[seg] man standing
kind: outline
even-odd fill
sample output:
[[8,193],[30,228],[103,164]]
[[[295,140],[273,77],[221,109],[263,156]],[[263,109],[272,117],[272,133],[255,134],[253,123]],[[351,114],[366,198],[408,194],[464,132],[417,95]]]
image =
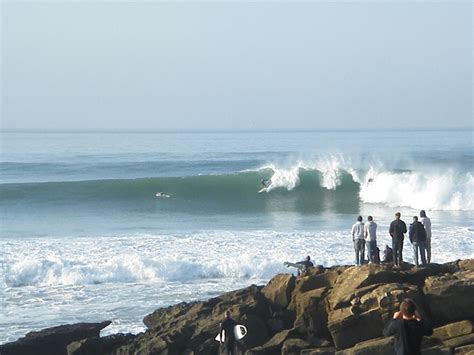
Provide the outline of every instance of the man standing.
[[389,234],[391,235],[392,239],[392,244],[394,263],[396,266],[400,266],[403,260],[402,251],[403,249],[404,235],[407,231],[406,225],[404,221],[400,219],[401,215],[399,211],[395,215],[395,220],[391,222],[389,230]]
[[373,221],[373,217],[372,216],[368,216],[368,221],[364,226],[364,234],[365,240],[367,245],[368,259],[370,263],[374,263],[375,262],[374,258],[374,254],[376,251],[377,244],[376,241],[376,236],[377,224]]
[[364,235],[364,225],[362,221],[363,220],[362,216],[358,216],[357,221],[352,227],[351,234],[354,247],[355,251],[355,261],[356,265],[361,265],[364,261],[365,244]]
[[421,343],[424,335],[431,335],[433,332],[433,328],[424,322],[416,309],[416,305],[413,300],[406,298],[408,299],[403,300],[400,306],[400,310],[393,315],[393,319],[386,326],[383,331],[384,336],[394,336],[395,340],[395,353],[398,355],[414,354],[413,355],[421,354]]
[[419,266],[418,259],[418,250],[421,256],[422,265],[426,264],[425,250],[426,234],[423,224],[418,221],[418,216],[413,216],[413,222],[410,226],[409,237],[411,244],[412,242],[414,253],[414,258],[416,266]]
[[420,212],[420,221],[423,225],[425,229],[426,233],[426,243],[425,243],[427,255],[427,262],[430,263],[431,261],[431,219],[426,216],[426,212],[422,209]]
[[[225,317],[224,321],[220,325],[220,343],[224,342],[224,355],[234,355],[235,340],[234,327],[236,326],[236,322],[230,317],[230,312],[228,309],[225,313]],[[222,342],[223,333],[225,338]]]

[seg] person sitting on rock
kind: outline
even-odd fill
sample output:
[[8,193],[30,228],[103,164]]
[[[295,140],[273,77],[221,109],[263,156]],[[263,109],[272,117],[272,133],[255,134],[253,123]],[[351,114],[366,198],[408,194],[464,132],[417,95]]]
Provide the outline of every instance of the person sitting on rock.
[[384,251],[384,258],[382,262],[383,264],[388,263],[392,263],[393,261],[393,252],[392,248],[390,248],[387,244]]
[[395,340],[394,346],[396,355],[421,354],[421,344],[423,336],[427,335],[428,336],[433,333],[433,328],[426,322],[422,318],[417,310],[417,306],[413,300],[408,298],[403,300],[400,306],[400,311],[394,313],[393,318],[386,326],[383,331],[384,336],[394,336]]
[[[237,323],[230,317],[231,313],[228,309],[225,313],[225,319],[220,325],[219,339],[221,344],[224,343],[224,355],[235,355],[235,339],[234,328]],[[222,339],[224,334],[224,341]]]

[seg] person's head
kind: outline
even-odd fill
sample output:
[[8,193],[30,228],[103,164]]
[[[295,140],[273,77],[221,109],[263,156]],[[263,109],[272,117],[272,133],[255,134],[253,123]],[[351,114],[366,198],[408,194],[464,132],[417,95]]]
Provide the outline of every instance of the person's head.
[[395,214],[395,218],[398,219],[402,218],[401,217],[401,213],[400,212],[396,212]]
[[308,255],[306,258],[307,262],[308,261],[310,260],[310,256]]
[[358,216],[357,219],[357,221],[362,222],[363,219],[362,216]]
[[419,222],[418,221],[418,217],[417,216],[413,216],[413,223]]
[[416,305],[414,301],[411,299],[407,298],[403,300],[400,305],[400,310],[404,316],[410,318],[414,316],[416,309]]
[[228,318],[230,318],[231,314],[230,310],[227,310],[225,313],[225,317]]
[[369,222],[373,221],[373,217],[372,216],[368,216],[368,218],[367,218]]
[[420,217],[426,217],[426,213],[425,210],[421,210],[420,213]]

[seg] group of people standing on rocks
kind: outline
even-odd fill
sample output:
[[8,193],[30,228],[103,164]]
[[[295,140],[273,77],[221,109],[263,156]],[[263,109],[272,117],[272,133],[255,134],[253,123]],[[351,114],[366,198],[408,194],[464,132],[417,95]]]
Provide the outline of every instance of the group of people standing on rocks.
[[[415,264],[419,267],[419,261],[418,254],[421,258],[421,264],[424,265],[431,262],[431,220],[427,216],[425,210],[420,210],[420,217],[414,215],[413,221],[408,230],[405,222],[401,218],[400,212],[395,213],[395,220],[390,223],[389,233],[392,239],[392,243],[393,261],[396,266],[401,266],[403,259],[403,246],[405,235],[408,231],[410,241],[413,247]],[[377,246],[377,225],[374,221],[372,216],[368,216],[366,223],[363,223],[363,217],[358,215],[357,221],[352,227],[351,234],[355,252],[355,264],[358,265],[365,263],[365,248],[367,245],[368,263],[380,263],[379,250]],[[387,246],[385,254],[385,262],[392,261],[392,256],[388,257],[390,247]]]

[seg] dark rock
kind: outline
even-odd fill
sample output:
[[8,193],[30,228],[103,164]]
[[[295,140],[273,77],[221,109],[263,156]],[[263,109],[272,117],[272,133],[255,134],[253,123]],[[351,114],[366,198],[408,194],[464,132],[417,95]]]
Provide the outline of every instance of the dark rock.
[[283,309],[287,307],[289,303],[291,298],[291,294],[294,288],[295,284],[295,277],[290,274],[278,274],[270,280],[270,282],[262,289],[262,293],[273,307]]
[[381,355],[394,355],[394,341],[393,337],[385,337],[383,338],[379,338],[373,339],[359,343],[352,348],[339,351],[335,354],[340,355],[370,355],[374,354]]
[[251,349],[246,352],[246,355],[271,355],[280,353],[282,346],[285,341],[289,336],[292,330],[285,330],[276,334],[269,340],[264,344],[260,346]]
[[440,341],[445,341],[445,340],[469,334],[474,332],[474,327],[473,322],[468,320],[458,322],[449,324],[441,327],[435,328],[431,337],[436,339]]
[[70,343],[67,347],[67,351],[68,355],[98,355],[109,354],[119,347],[124,345],[130,342],[136,337],[131,334],[115,334],[113,335],[99,338],[99,337],[85,339],[78,341]]
[[308,342],[301,339],[295,339],[289,339],[285,340],[282,346],[281,351],[281,355],[299,355],[301,351],[301,350],[309,348],[311,346]]
[[278,318],[270,318],[266,323],[271,333],[274,334],[279,332],[285,329],[285,323],[282,319]]
[[469,344],[471,345],[467,345],[459,347],[456,348],[455,351],[456,354],[474,354],[474,344]]
[[301,355],[333,355],[336,353],[336,349],[333,347],[323,347],[321,348],[309,349],[305,349],[300,352]]
[[453,338],[443,341],[443,345],[447,347],[453,347],[455,348],[466,345],[474,344],[474,334],[472,333],[470,334],[469,334]]
[[461,320],[470,318],[474,318],[474,309],[473,305],[474,293],[474,272],[463,271],[445,275],[428,277],[425,281],[424,289],[425,297],[425,301],[429,308],[433,323],[436,325],[442,325]]
[[34,331],[29,333],[24,337],[17,340],[17,341],[0,345],[0,355],[23,355],[28,354],[43,355],[67,355],[67,345],[73,342],[88,338],[99,337],[100,330],[111,324],[111,321],[105,321],[100,323],[80,323],[67,325],[63,325],[44,329],[40,331]]

